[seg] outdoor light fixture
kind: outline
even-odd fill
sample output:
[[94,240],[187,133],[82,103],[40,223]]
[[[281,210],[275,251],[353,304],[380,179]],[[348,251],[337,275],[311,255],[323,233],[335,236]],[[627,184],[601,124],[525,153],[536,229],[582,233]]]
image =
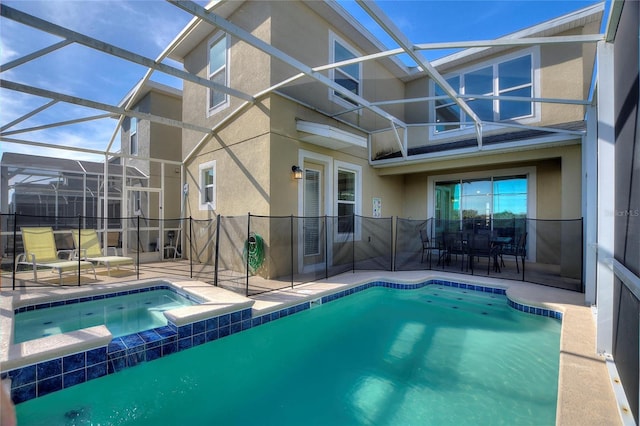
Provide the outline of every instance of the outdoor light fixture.
[[303,169],[296,165],[295,165],[290,169],[292,170],[294,179],[302,179],[303,177]]

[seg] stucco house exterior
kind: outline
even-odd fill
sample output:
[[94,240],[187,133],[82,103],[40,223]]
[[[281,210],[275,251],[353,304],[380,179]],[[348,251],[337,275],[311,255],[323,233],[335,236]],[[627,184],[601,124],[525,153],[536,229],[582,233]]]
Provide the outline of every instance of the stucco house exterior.
[[[585,141],[587,108],[596,51],[595,43],[533,44],[525,39],[550,36],[567,37],[599,34],[604,5],[598,4],[501,38],[498,45],[466,49],[432,63],[439,76],[417,67],[410,68],[392,55],[378,55],[386,49],[373,35],[334,2],[225,2],[211,8],[228,25],[215,27],[205,21],[187,27],[177,38],[169,57],[183,63],[186,71],[226,86],[219,91],[184,81],[182,119],[214,130],[207,136],[188,129],[182,129],[182,154],[185,170],[184,213],[198,219],[251,214],[271,216],[347,216],[430,218],[446,221],[480,218],[577,219],[583,217],[583,145]],[[307,227],[298,234],[305,243],[295,256],[308,258],[318,247],[309,236],[315,231]],[[532,242],[531,257],[559,256],[550,250],[558,241]],[[565,274],[575,276],[582,272],[566,261]],[[303,169],[303,179],[292,178],[293,166]],[[507,97],[536,98],[541,102],[520,102]],[[270,45],[270,51],[258,48],[262,42]],[[354,60],[371,54],[372,60]],[[581,250],[579,238],[574,249]]]

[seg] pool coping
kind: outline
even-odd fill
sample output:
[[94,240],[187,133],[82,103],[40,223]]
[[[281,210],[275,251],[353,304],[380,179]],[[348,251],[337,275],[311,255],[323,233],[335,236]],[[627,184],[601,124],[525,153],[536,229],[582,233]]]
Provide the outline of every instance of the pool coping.
[[80,299],[110,293],[142,289],[161,283],[200,300],[199,304],[187,307],[176,308],[165,312],[166,318],[177,327],[235,311],[250,308],[254,304],[253,300],[229,291],[198,281],[177,281],[166,279],[148,279],[143,281],[74,287],[65,287],[53,288],[27,294],[8,291],[0,293],[0,371],[8,371],[71,354],[108,346],[114,338],[104,325],[97,326],[19,343],[13,345],[13,328],[14,312],[23,307],[78,298]]
[[[238,309],[231,302],[223,303],[224,297],[239,298],[250,307],[251,319],[237,325],[237,332],[281,317],[314,307],[332,294],[350,295],[358,288],[368,288],[365,284],[376,282],[402,283],[410,285],[431,280],[441,280],[503,289],[511,307],[522,310],[533,308],[533,314],[542,314],[535,309],[542,309],[561,314],[562,323],[556,424],[622,424],[621,410],[615,397],[604,356],[595,353],[595,321],[590,307],[584,305],[584,294],[518,281],[498,280],[482,277],[470,277],[453,273],[430,271],[388,272],[378,271],[342,274],[325,280],[298,285],[294,287],[253,296],[250,299],[205,283],[186,281],[182,285],[214,289],[210,295],[217,308],[230,312]],[[173,320],[185,323],[211,315],[205,311],[192,314],[176,315]],[[1,371],[11,370],[3,362],[0,358]],[[2,322],[5,312],[4,304],[0,303]],[[117,283],[105,287],[112,289]],[[64,291],[64,298],[68,298],[68,293]],[[0,332],[4,327],[0,321]]]

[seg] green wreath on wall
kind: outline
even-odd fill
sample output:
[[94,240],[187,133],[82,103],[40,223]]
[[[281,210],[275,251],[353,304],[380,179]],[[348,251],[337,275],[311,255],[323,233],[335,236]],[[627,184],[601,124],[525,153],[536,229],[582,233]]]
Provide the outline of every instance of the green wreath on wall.
[[245,262],[248,266],[251,273],[254,274],[262,265],[264,261],[265,256],[264,251],[264,243],[262,237],[259,235],[254,233],[250,233],[249,238],[244,242],[243,258]]

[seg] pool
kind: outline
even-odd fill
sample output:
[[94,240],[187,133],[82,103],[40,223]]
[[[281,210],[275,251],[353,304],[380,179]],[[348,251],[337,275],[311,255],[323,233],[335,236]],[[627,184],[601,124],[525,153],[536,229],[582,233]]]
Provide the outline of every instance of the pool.
[[462,288],[435,284],[404,291],[373,285],[348,297],[325,296],[317,308],[307,309],[316,303],[308,303],[302,308],[252,319],[252,326],[241,332],[129,369],[18,404],[17,409],[19,424],[131,424],[142,425],[173,424],[342,424],[354,425],[377,424],[555,424],[558,377],[560,322],[552,318],[528,314],[512,308],[504,295],[477,289],[473,286]]
[[106,325],[114,338],[167,325],[167,320],[163,313],[168,310],[191,305],[198,303],[193,298],[189,298],[169,289],[147,289],[133,293],[102,295],[70,300],[53,304],[43,304],[20,309],[14,320],[14,344],[39,338],[73,331],[100,325]]

